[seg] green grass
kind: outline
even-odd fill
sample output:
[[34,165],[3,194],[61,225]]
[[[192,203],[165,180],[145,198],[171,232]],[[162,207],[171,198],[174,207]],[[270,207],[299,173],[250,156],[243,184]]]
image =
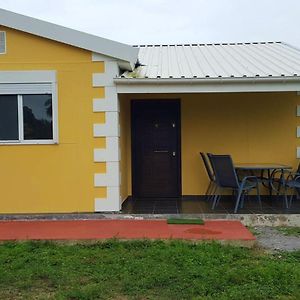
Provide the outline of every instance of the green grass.
[[281,227],[276,227],[277,230],[283,234],[287,236],[295,236],[300,237],[300,227],[295,227],[283,226]]
[[73,245],[44,242],[6,243],[0,245],[0,299],[157,299],[221,299],[253,299],[300,299],[300,252],[273,254],[267,254],[256,250],[231,246],[225,246],[215,243],[202,243],[198,244],[176,241],[167,242],[157,241],[142,241],[120,242],[113,240],[108,242],[81,245],[77,244]]
[[186,224],[196,224],[203,225],[204,223],[205,222],[201,219],[185,219],[173,218],[169,218],[168,220],[167,218],[167,223],[170,224],[180,224],[178,225],[183,224],[181,225]]
[[250,226],[246,226],[249,231],[255,236],[259,236],[260,234],[260,232],[255,228],[257,227]]

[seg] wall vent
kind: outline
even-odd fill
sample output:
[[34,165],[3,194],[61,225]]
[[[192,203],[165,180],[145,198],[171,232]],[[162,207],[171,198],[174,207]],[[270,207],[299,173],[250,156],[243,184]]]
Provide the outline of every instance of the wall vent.
[[6,52],[6,35],[5,31],[0,31],[0,54],[5,54]]

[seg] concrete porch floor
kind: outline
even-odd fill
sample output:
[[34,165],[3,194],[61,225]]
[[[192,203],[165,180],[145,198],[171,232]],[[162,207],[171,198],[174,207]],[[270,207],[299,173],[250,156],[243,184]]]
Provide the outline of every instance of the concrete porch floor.
[[[179,198],[143,198],[139,199],[130,197],[122,204],[122,213],[127,214],[224,214],[233,214],[235,200],[230,196],[223,196],[220,201],[219,205],[213,210],[211,208],[212,202],[207,201],[206,196],[183,196]],[[238,210],[238,214],[300,214],[300,201],[295,198],[290,209],[285,208],[283,197],[277,196],[261,196],[262,204],[262,209],[259,205],[256,196],[249,196],[249,199],[245,199],[244,207]]]

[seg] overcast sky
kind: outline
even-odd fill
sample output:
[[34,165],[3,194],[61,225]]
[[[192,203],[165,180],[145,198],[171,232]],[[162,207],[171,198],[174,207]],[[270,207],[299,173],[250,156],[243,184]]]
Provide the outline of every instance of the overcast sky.
[[130,44],[161,44],[184,43],[227,42],[278,41],[286,41],[300,48],[300,0],[186,0],[182,1],[170,0],[24,0],[0,0],[0,7],[6,9],[31,16],[114,40]]

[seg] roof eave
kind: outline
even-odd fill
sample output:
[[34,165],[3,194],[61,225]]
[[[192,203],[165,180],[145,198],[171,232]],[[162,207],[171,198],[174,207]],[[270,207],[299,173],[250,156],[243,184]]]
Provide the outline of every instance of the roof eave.
[[259,78],[225,78],[183,79],[138,79],[134,78],[130,79],[122,78],[115,78],[114,81],[117,87],[117,92],[120,94],[165,94],[204,93],[230,93],[265,92],[296,92],[300,91],[300,77],[263,77]]
[[185,84],[190,83],[188,84],[215,83],[245,83],[268,82],[292,82],[290,81],[296,82],[300,82],[300,76],[273,76],[263,77],[239,77],[205,78],[121,78],[119,77],[114,79],[114,82],[118,84],[177,84]]
[[68,28],[48,22],[26,16],[2,9],[0,9],[0,25],[49,39],[84,49],[97,53],[99,53],[127,62],[127,67],[128,71],[133,69],[138,57],[138,49],[128,45],[79,31]]

